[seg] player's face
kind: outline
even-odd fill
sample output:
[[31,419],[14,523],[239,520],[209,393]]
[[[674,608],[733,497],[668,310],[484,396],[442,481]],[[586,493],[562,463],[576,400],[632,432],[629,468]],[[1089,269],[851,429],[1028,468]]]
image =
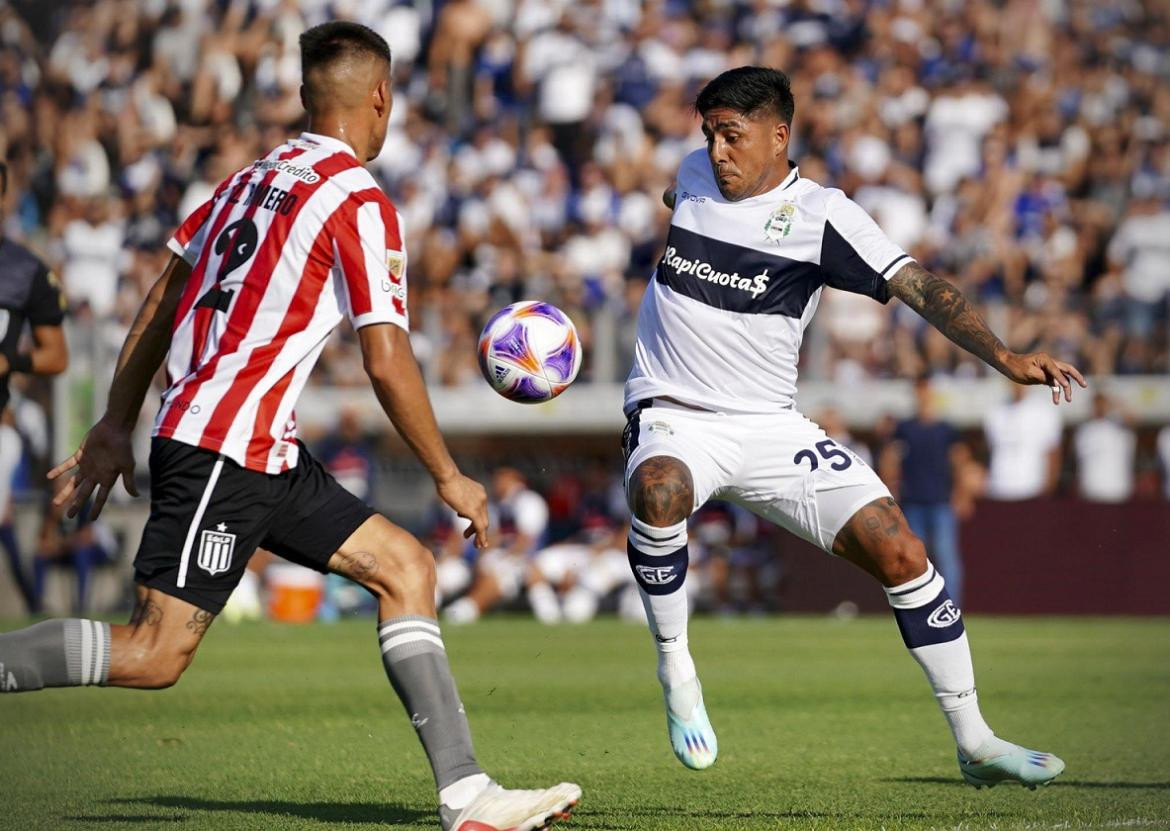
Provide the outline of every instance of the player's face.
[[704,114],[702,129],[707,141],[708,156],[717,185],[722,195],[730,201],[737,201],[766,192],[779,184],[788,174],[786,153],[789,131],[788,126],[773,116],[767,114],[750,117],[729,108],[715,108]]

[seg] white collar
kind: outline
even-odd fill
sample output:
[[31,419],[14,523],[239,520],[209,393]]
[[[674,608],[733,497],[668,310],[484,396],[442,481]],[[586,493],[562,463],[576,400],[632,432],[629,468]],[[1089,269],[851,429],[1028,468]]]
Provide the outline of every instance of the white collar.
[[355,158],[356,154],[352,147],[344,141],[334,137],[308,132],[302,132],[298,138],[298,141],[319,145],[339,152],[343,152]]

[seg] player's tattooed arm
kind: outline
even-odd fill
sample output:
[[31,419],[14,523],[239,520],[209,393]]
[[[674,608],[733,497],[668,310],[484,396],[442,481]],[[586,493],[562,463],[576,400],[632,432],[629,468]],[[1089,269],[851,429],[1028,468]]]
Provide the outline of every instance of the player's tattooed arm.
[[992,332],[982,316],[952,283],[931,273],[914,261],[902,267],[889,281],[890,294],[899,298],[950,339],[997,370],[1004,372],[1006,359],[1010,352],[1000,339]]
[[1010,379],[1021,384],[1045,384],[1051,386],[1054,403],[1059,403],[1061,392],[1071,402],[1073,379],[1083,388],[1087,385],[1075,366],[1056,360],[1046,353],[1017,354],[1011,351],[990,329],[984,318],[953,284],[933,274],[912,261],[900,269],[889,281],[890,294],[902,300],[948,338]]

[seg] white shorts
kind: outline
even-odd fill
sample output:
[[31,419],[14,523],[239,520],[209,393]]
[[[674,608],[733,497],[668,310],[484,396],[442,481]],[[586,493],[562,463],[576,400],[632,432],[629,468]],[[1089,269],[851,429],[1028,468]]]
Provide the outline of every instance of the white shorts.
[[656,399],[651,406],[631,412],[623,442],[626,459],[626,481],[642,462],[657,455],[680,459],[690,470],[694,487],[694,511],[710,499],[723,499],[737,504],[830,552],[839,529],[864,505],[891,494],[873,470],[851,451],[833,442],[818,425],[794,410],[775,414],[734,414],[700,411]]

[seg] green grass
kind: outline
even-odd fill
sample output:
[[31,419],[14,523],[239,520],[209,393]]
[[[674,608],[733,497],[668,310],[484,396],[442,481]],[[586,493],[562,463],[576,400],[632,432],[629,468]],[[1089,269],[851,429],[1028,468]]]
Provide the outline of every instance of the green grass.
[[[915,663],[906,655],[890,619],[790,619],[740,621],[699,620],[691,635],[722,753],[715,768],[698,774],[681,768],[669,751],[649,638],[641,628],[608,621],[580,628],[545,628],[523,620],[497,620],[445,633],[484,767],[507,785],[532,786],[568,779],[582,783],[586,796],[568,829],[688,831],[692,829],[930,829],[1170,828],[1170,620],[977,619],[970,623],[985,714],[1002,736],[1062,754],[1069,768],[1056,785],[1034,792],[1007,786],[978,792],[960,783],[948,733]],[[108,689],[64,690],[0,697],[0,829],[434,829],[431,783],[423,754],[382,673],[371,622],[331,626],[215,625],[188,675],[172,690],[150,693]]]

